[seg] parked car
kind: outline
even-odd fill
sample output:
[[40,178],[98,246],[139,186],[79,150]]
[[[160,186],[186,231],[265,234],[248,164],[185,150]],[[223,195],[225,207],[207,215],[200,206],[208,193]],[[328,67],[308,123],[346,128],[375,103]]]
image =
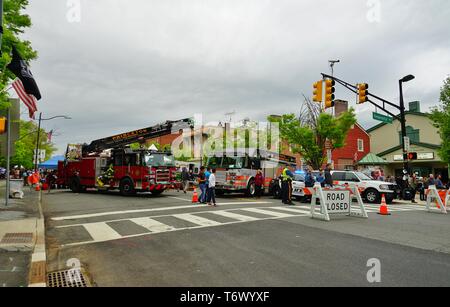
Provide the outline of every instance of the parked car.
[[400,190],[397,184],[386,182],[379,181],[375,180],[361,172],[351,171],[332,171],[332,177],[335,184],[343,185],[348,184],[355,183],[359,189],[363,191],[361,194],[362,198],[369,203],[377,204],[381,203],[381,199],[383,194],[385,195],[386,201],[388,204],[394,202],[392,201],[398,197]]

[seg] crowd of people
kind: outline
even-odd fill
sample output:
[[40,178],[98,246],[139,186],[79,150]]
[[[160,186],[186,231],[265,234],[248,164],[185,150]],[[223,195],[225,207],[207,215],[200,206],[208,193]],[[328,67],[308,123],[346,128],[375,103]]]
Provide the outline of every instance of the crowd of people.
[[[48,192],[56,186],[57,174],[56,170],[51,170],[39,169],[37,173],[34,170],[26,169],[25,168],[16,166],[17,167],[12,168],[10,172],[10,179],[19,180],[23,180],[23,186],[28,186],[33,187],[37,185],[38,183],[44,187]],[[6,169],[0,168],[1,179],[6,179]]]

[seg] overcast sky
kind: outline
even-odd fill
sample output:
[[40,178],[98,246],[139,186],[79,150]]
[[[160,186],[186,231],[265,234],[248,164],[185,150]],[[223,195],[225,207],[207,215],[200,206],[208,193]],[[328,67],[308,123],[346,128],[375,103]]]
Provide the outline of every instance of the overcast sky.
[[[416,79],[405,85],[405,101],[420,100],[424,111],[438,103],[440,86],[450,71],[450,2],[446,0],[342,0],[338,1],[302,0],[81,0],[81,13],[79,22],[68,17],[69,9],[67,0],[30,0],[28,11],[34,24],[25,34],[39,53],[39,58],[30,65],[43,97],[38,106],[46,117],[63,114],[71,116],[72,120],[56,120],[44,123],[45,130],[56,129],[54,141],[62,153],[69,142],[89,142],[94,139],[151,125],[161,121],[185,118],[201,112],[209,120],[224,120],[226,112],[235,111],[234,121],[248,117],[254,120],[264,120],[268,114],[298,113],[302,102],[301,92],[311,97],[312,83],[320,79],[320,72],[329,73],[328,59],[341,59],[335,68],[335,75],[351,83],[367,82],[372,92],[394,102],[398,101],[398,80],[408,74],[414,74]],[[374,108],[368,104],[357,107],[358,119],[367,128],[377,123],[370,119]],[[355,106],[355,96],[342,87],[337,87],[337,98],[348,100]]]

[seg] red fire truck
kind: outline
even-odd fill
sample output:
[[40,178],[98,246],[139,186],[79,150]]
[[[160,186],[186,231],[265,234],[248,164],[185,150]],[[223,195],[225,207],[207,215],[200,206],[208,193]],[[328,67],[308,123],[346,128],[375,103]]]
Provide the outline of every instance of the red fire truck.
[[69,144],[66,152],[65,161],[60,161],[58,167],[58,184],[69,188],[76,193],[84,192],[87,188],[94,188],[100,190],[115,190],[119,189],[121,194],[126,196],[133,195],[137,192],[150,192],[156,195],[160,194],[176,183],[175,174],[176,170],[174,156],[169,152],[162,152],[145,149],[130,149],[129,145],[135,143],[142,143],[148,139],[176,133],[185,128],[193,128],[192,119],[184,119],[177,121],[168,121],[162,124],[93,141],[91,144]]

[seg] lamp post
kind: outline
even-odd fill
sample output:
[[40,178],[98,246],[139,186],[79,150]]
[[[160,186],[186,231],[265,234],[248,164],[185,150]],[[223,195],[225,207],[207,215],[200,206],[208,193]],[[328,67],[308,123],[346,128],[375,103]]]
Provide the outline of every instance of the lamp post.
[[400,98],[400,108],[401,126],[402,140],[403,158],[404,164],[403,162],[404,170],[406,170],[409,174],[409,168],[408,164],[407,153],[405,143],[405,139],[407,135],[406,130],[406,126],[405,109],[403,93],[403,83],[404,83],[408,82],[416,78],[412,75],[408,75],[403,78],[399,80]]
[[41,122],[43,121],[47,121],[52,120],[57,118],[61,118],[65,119],[70,120],[71,118],[65,115],[62,115],[54,116],[50,118],[42,118],[42,111],[39,115],[38,129],[37,132],[36,148],[35,157],[35,172],[37,172],[38,168],[38,160],[39,150],[40,136]]

